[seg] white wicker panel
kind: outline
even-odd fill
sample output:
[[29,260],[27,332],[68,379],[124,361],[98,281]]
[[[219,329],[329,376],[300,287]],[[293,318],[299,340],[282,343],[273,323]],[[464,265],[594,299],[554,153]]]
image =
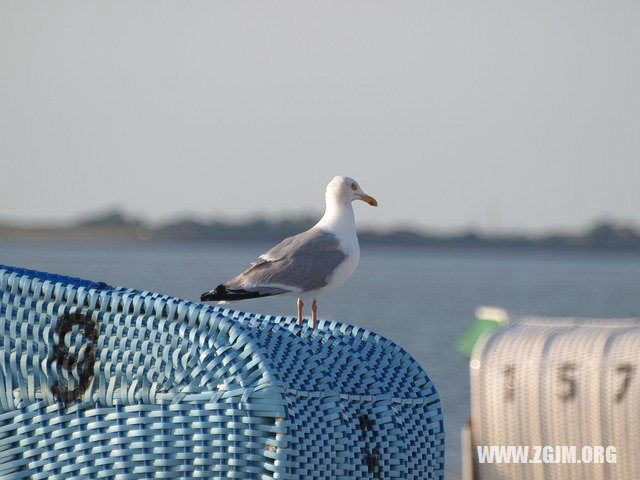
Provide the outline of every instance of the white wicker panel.
[[[541,367],[541,421],[543,432],[543,445],[574,445],[579,448],[583,446],[602,445],[602,437],[600,415],[600,377],[605,343],[611,331],[606,328],[577,326],[559,331],[551,336],[545,349],[545,353]],[[597,480],[603,479],[603,464],[588,464],[578,465],[556,464],[546,464],[545,468],[549,478],[560,478],[571,480],[587,478]]]
[[[544,350],[544,346],[554,328],[531,326],[525,323],[519,323],[509,327],[513,332],[509,335],[494,334],[481,348],[477,349],[473,359],[471,371],[472,400],[471,408],[475,445],[542,445],[539,376],[539,368]],[[484,464],[478,466],[480,478],[539,480],[545,478],[542,465],[531,465],[525,469],[516,464]],[[527,438],[530,444],[522,444],[522,438]]]
[[612,478],[617,471],[621,478],[640,478],[640,456],[638,452],[640,444],[640,428],[638,428],[638,414],[640,410],[640,388],[638,388],[640,371],[638,345],[640,345],[640,328],[631,328],[621,329],[610,337],[605,353],[602,378],[602,431],[605,445],[617,445],[617,463],[613,468],[607,464],[605,468],[605,478]]
[[640,449],[640,369],[640,324],[639,320],[564,319],[525,318],[490,336],[477,347],[471,360],[471,408],[473,441],[475,445],[576,446],[579,459],[581,446],[614,445],[618,452],[616,464],[477,464],[478,479],[567,480],[640,479],[640,461],[635,453]]

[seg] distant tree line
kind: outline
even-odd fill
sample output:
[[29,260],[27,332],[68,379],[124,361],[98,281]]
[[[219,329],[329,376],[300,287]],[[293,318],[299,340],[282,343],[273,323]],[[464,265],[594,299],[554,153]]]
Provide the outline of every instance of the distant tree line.
[[[259,242],[272,243],[310,228],[317,221],[316,217],[307,216],[295,218],[271,220],[256,218],[239,222],[216,220],[206,221],[184,218],[152,226],[139,219],[133,218],[119,211],[111,211],[83,219],[69,226],[61,227],[0,225],[0,240],[73,240],[114,242],[123,241],[184,242]],[[400,229],[382,233],[372,230],[359,231],[360,242],[364,245],[378,245],[424,247],[543,249],[588,249],[640,251],[640,232],[632,227],[603,222],[579,234],[565,234],[559,233],[540,236],[510,235],[485,235],[475,232],[468,232],[446,235],[424,233],[409,229]]]

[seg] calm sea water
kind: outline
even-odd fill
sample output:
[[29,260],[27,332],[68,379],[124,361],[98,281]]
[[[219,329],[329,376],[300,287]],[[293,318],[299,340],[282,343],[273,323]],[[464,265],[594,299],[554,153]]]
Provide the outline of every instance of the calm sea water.
[[[454,350],[453,341],[473,319],[474,310],[479,305],[497,305],[518,313],[565,316],[640,316],[640,254],[567,252],[461,251],[363,247],[359,268],[347,283],[319,299],[319,316],[363,326],[391,339],[413,354],[433,380],[442,397],[447,435],[447,475],[460,475],[460,429],[469,412],[467,359]],[[236,274],[271,245],[165,245],[128,246],[38,245],[6,245],[0,245],[0,263],[70,275],[164,293],[192,300],[199,299],[200,294]],[[233,308],[256,312],[295,315],[295,299],[275,297],[236,303]]]

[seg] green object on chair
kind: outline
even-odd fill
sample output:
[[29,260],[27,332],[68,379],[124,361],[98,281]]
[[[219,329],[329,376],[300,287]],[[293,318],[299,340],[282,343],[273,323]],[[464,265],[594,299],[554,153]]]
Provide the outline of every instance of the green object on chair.
[[458,351],[468,357],[470,357],[478,341],[486,335],[491,333],[505,326],[508,321],[507,313],[502,309],[495,307],[479,307],[476,311],[476,319],[456,340],[455,345]]

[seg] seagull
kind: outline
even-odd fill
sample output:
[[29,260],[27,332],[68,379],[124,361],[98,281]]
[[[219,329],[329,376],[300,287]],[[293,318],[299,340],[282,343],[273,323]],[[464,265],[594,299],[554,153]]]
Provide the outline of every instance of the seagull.
[[292,295],[297,297],[298,324],[302,325],[303,300],[312,299],[312,327],[316,329],[317,315],[317,298],[320,294],[338,287],[350,277],[358,264],[360,252],[352,203],[355,200],[361,200],[376,208],[378,204],[374,198],[364,193],[358,182],[349,177],[335,176],[327,186],[325,195],[326,205],[324,216],[310,229],[297,235],[287,238],[263,254],[246,270],[230,280],[201,295],[201,301],[215,301],[225,304],[233,301],[279,295]]

